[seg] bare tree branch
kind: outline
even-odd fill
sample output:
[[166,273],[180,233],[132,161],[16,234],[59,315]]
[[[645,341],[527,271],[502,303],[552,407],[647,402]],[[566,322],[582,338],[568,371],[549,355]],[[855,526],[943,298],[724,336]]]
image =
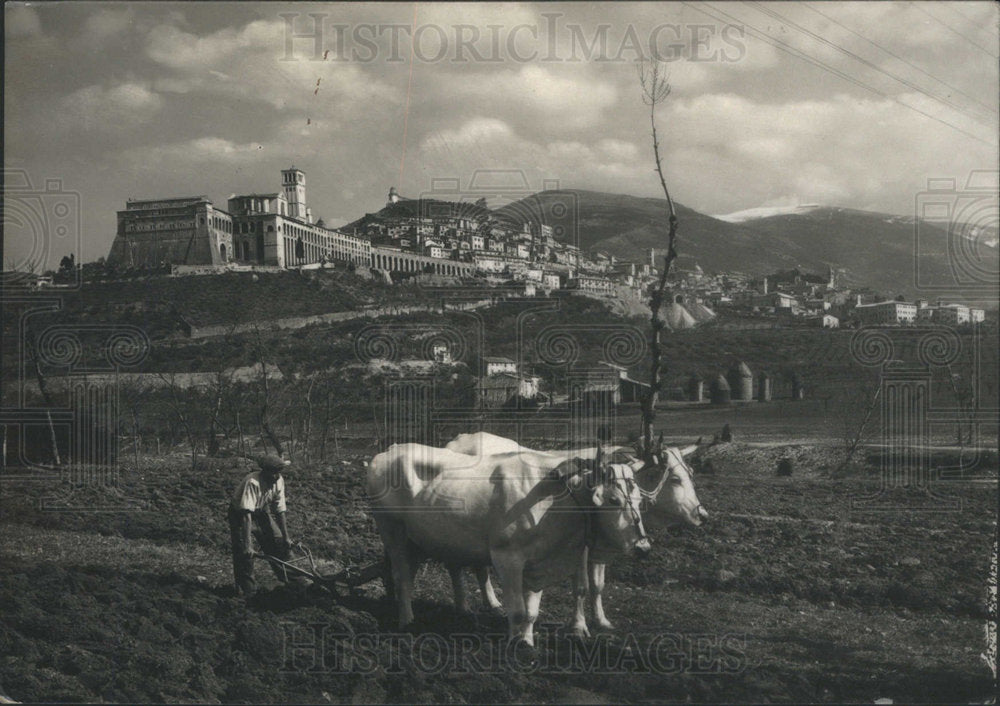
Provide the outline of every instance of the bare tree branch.
[[157,377],[166,384],[170,395],[167,401],[175,416],[181,424],[190,446],[191,458],[191,468],[195,469],[197,465],[198,452],[197,437],[189,417],[184,410],[184,404],[178,391],[179,387],[176,380],[176,374],[172,372],[167,374],[157,372]]
[[659,138],[656,125],[656,109],[670,94],[671,88],[665,67],[660,61],[639,62],[637,69],[644,105],[649,105],[652,143],[656,170],[667,203],[668,219],[668,229],[667,249],[658,282],[650,294],[650,349],[651,355],[650,386],[648,391],[643,397],[641,406],[642,420],[641,442],[644,455],[652,451],[653,426],[657,401],[662,388],[662,379],[666,368],[661,359],[660,335],[665,325],[659,316],[671,267],[677,256],[676,245],[678,222],[674,205],[668,189],[663,171]]
[[[48,390],[46,377],[42,370],[40,358],[38,351],[38,341],[33,329],[26,327],[25,332],[25,352],[30,360],[40,393],[45,403],[46,408],[50,409],[56,406]],[[61,466],[63,461],[59,452],[57,437],[50,411],[47,415],[51,449],[56,466]]]
[[270,425],[270,389],[267,368],[259,327],[255,321],[252,327],[254,335],[256,357],[261,369],[261,380],[260,391],[262,400],[258,412],[258,420],[262,433],[275,449],[280,456],[284,456],[284,450],[281,442]]
[[838,475],[845,470],[852,460],[857,450],[865,438],[868,425],[875,411],[878,407],[881,393],[881,377],[875,381],[874,391],[866,405],[864,412],[859,423],[853,429],[849,429],[846,440],[844,457],[834,471],[834,475]]

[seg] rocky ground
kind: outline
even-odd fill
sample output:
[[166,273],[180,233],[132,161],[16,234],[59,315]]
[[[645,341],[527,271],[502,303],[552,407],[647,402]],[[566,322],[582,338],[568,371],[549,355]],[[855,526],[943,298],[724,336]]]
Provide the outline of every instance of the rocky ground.
[[[938,483],[930,494],[912,490],[879,494],[878,471],[857,466],[848,474],[831,478],[831,450],[822,446],[752,446],[738,443],[715,446],[697,478],[698,493],[713,519],[697,532],[653,528],[654,551],[648,559],[612,565],[605,603],[616,630],[580,644],[565,638],[557,628],[572,612],[568,583],[545,592],[536,661],[505,651],[504,621],[485,613],[462,617],[451,608],[447,576],[439,566],[427,566],[418,578],[417,625],[410,633],[397,634],[379,580],[339,600],[321,590],[280,586],[259,567],[265,589],[249,604],[233,596],[224,510],[228,495],[247,467],[237,459],[207,459],[192,468],[188,457],[143,458],[117,488],[70,488],[54,473],[0,483],[0,681],[3,691],[17,701],[380,702],[875,702],[976,702],[992,695],[992,677],[983,660],[987,572],[996,530],[996,484]],[[370,451],[346,449],[333,463],[296,465],[287,475],[290,530],[332,569],[373,563],[382,551],[360,487]],[[793,459],[793,475],[777,478],[774,468],[781,457]],[[40,499],[53,497],[68,510],[40,509]]]

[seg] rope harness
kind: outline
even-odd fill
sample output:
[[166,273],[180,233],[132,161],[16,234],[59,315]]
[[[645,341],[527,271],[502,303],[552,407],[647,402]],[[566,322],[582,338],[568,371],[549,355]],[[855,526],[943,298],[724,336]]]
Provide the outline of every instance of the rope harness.
[[[639,487],[639,490],[644,502],[651,506],[656,505],[659,495],[670,478],[677,475],[670,467],[665,468],[655,488],[651,491],[647,491]],[[653,456],[655,466],[659,467],[662,462],[662,457],[655,454]],[[703,506],[699,503],[695,511],[700,512]],[[685,468],[689,473],[689,475],[693,475],[685,464]]]
[[627,475],[623,474],[622,480],[625,482],[627,491],[626,498],[626,502],[632,521],[638,532],[640,539],[648,539],[641,518],[641,513],[639,509],[635,507],[631,500],[633,492],[638,489],[641,498],[642,494],[642,489],[635,480],[634,475],[631,474]]
[[[655,505],[661,491],[672,473],[669,468],[665,468],[655,488],[651,491],[646,491],[640,487],[639,489],[644,501],[648,503],[650,506]],[[661,464],[659,455],[652,455],[654,466],[658,468]]]
[[[626,505],[631,522],[635,527],[640,539],[647,539],[640,512],[631,501],[632,494],[636,488],[642,496],[644,492],[635,480],[633,475],[623,473],[619,477],[615,463],[607,467],[611,470],[611,482],[610,487],[614,489],[616,481],[620,480],[624,482],[626,487]],[[596,528],[592,520],[593,513],[599,510],[597,506],[590,504],[583,504],[577,498],[574,490],[569,483],[569,476],[563,479],[564,486],[578,508],[584,511],[585,525],[585,539],[590,546],[595,538]],[[608,488],[607,474],[602,472],[600,482]]]

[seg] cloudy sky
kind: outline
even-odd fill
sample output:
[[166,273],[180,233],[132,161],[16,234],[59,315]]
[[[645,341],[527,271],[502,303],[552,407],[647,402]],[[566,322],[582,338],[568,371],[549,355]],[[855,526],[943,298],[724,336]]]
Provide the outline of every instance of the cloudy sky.
[[641,103],[634,61],[657,56],[669,65],[673,93],[658,114],[668,180],[679,202],[711,215],[760,206],[819,203],[910,215],[928,179],[953,178],[961,188],[974,171],[997,169],[998,9],[994,2],[920,3],[826,3],[455,4],[105,3],[5,4],[6,265],[42,251],[54,265],[76,237],[36,239],[8,222],[16,184],[23,208],[33,208],[25,178],[39,191],[53,178],[79,197],[83,260],[106,256],[114,236],[116,213],[127,199],[206,194],[223,207],[230,193],[278,191],[280,169],[293,164],[306,171],[312,212],[335,226],[380,208],[392,184],[408,197],[434,190],[508,195],[558,186],[647,196],[660,195],[651,160],[647,108]]

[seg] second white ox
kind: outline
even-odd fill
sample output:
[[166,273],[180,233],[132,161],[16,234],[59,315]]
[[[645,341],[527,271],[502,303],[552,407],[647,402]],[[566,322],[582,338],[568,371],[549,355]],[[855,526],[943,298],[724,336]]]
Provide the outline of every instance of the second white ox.
[[[657,449],[646,463],[633,458],[630,465],[639,484],[644,501],[643,508],[650,521],[657,521],[670,525],[700,526],[708,517],[708,513],[700,503],[693,484],[693,472],[685,459],[698,449],[698,444],[682,447],[664,447],[662,437]],[[586,598],[589,593],[595,621],[603,629],[614,628],[604,612],[602,596],[605,584],[606,566],[618,552],[596,537],[587,554],[587,572],[575,583],[576,609],[571,630],[580,635],[589,635],[585,613]],[[452,451],[480,458],[493,454],[514,453],[525,459],[535,459],[536,463],[555,467],[570,457],[593,458],[598,448],[542,451],[530,449],[513,440],[485,432],[458,434],[445,448]],[[485,599],[492,606],[496,599],[488,578],[480,569],[476,574]],[[456,581],[457,571],[452,567],[452,582]]]
[[501,580],[511,636],[533,645],[533,624],[537,617],[543,588],[571,574],[586,572],[586,547],[597,539],[620,552],[649,550],[640,512],[641,496],[629,465],[606,466],[599,449],[593,459],[564,459],[557,463],[516,452],[476,457],[418,444],[396,444],[374,458],[368,472],[368,486],[373,513],[388,556],[401,627],[411,623],[413,581],[420,563],[427,558],[443,561],[455,573],[458,566],[493,567]]

